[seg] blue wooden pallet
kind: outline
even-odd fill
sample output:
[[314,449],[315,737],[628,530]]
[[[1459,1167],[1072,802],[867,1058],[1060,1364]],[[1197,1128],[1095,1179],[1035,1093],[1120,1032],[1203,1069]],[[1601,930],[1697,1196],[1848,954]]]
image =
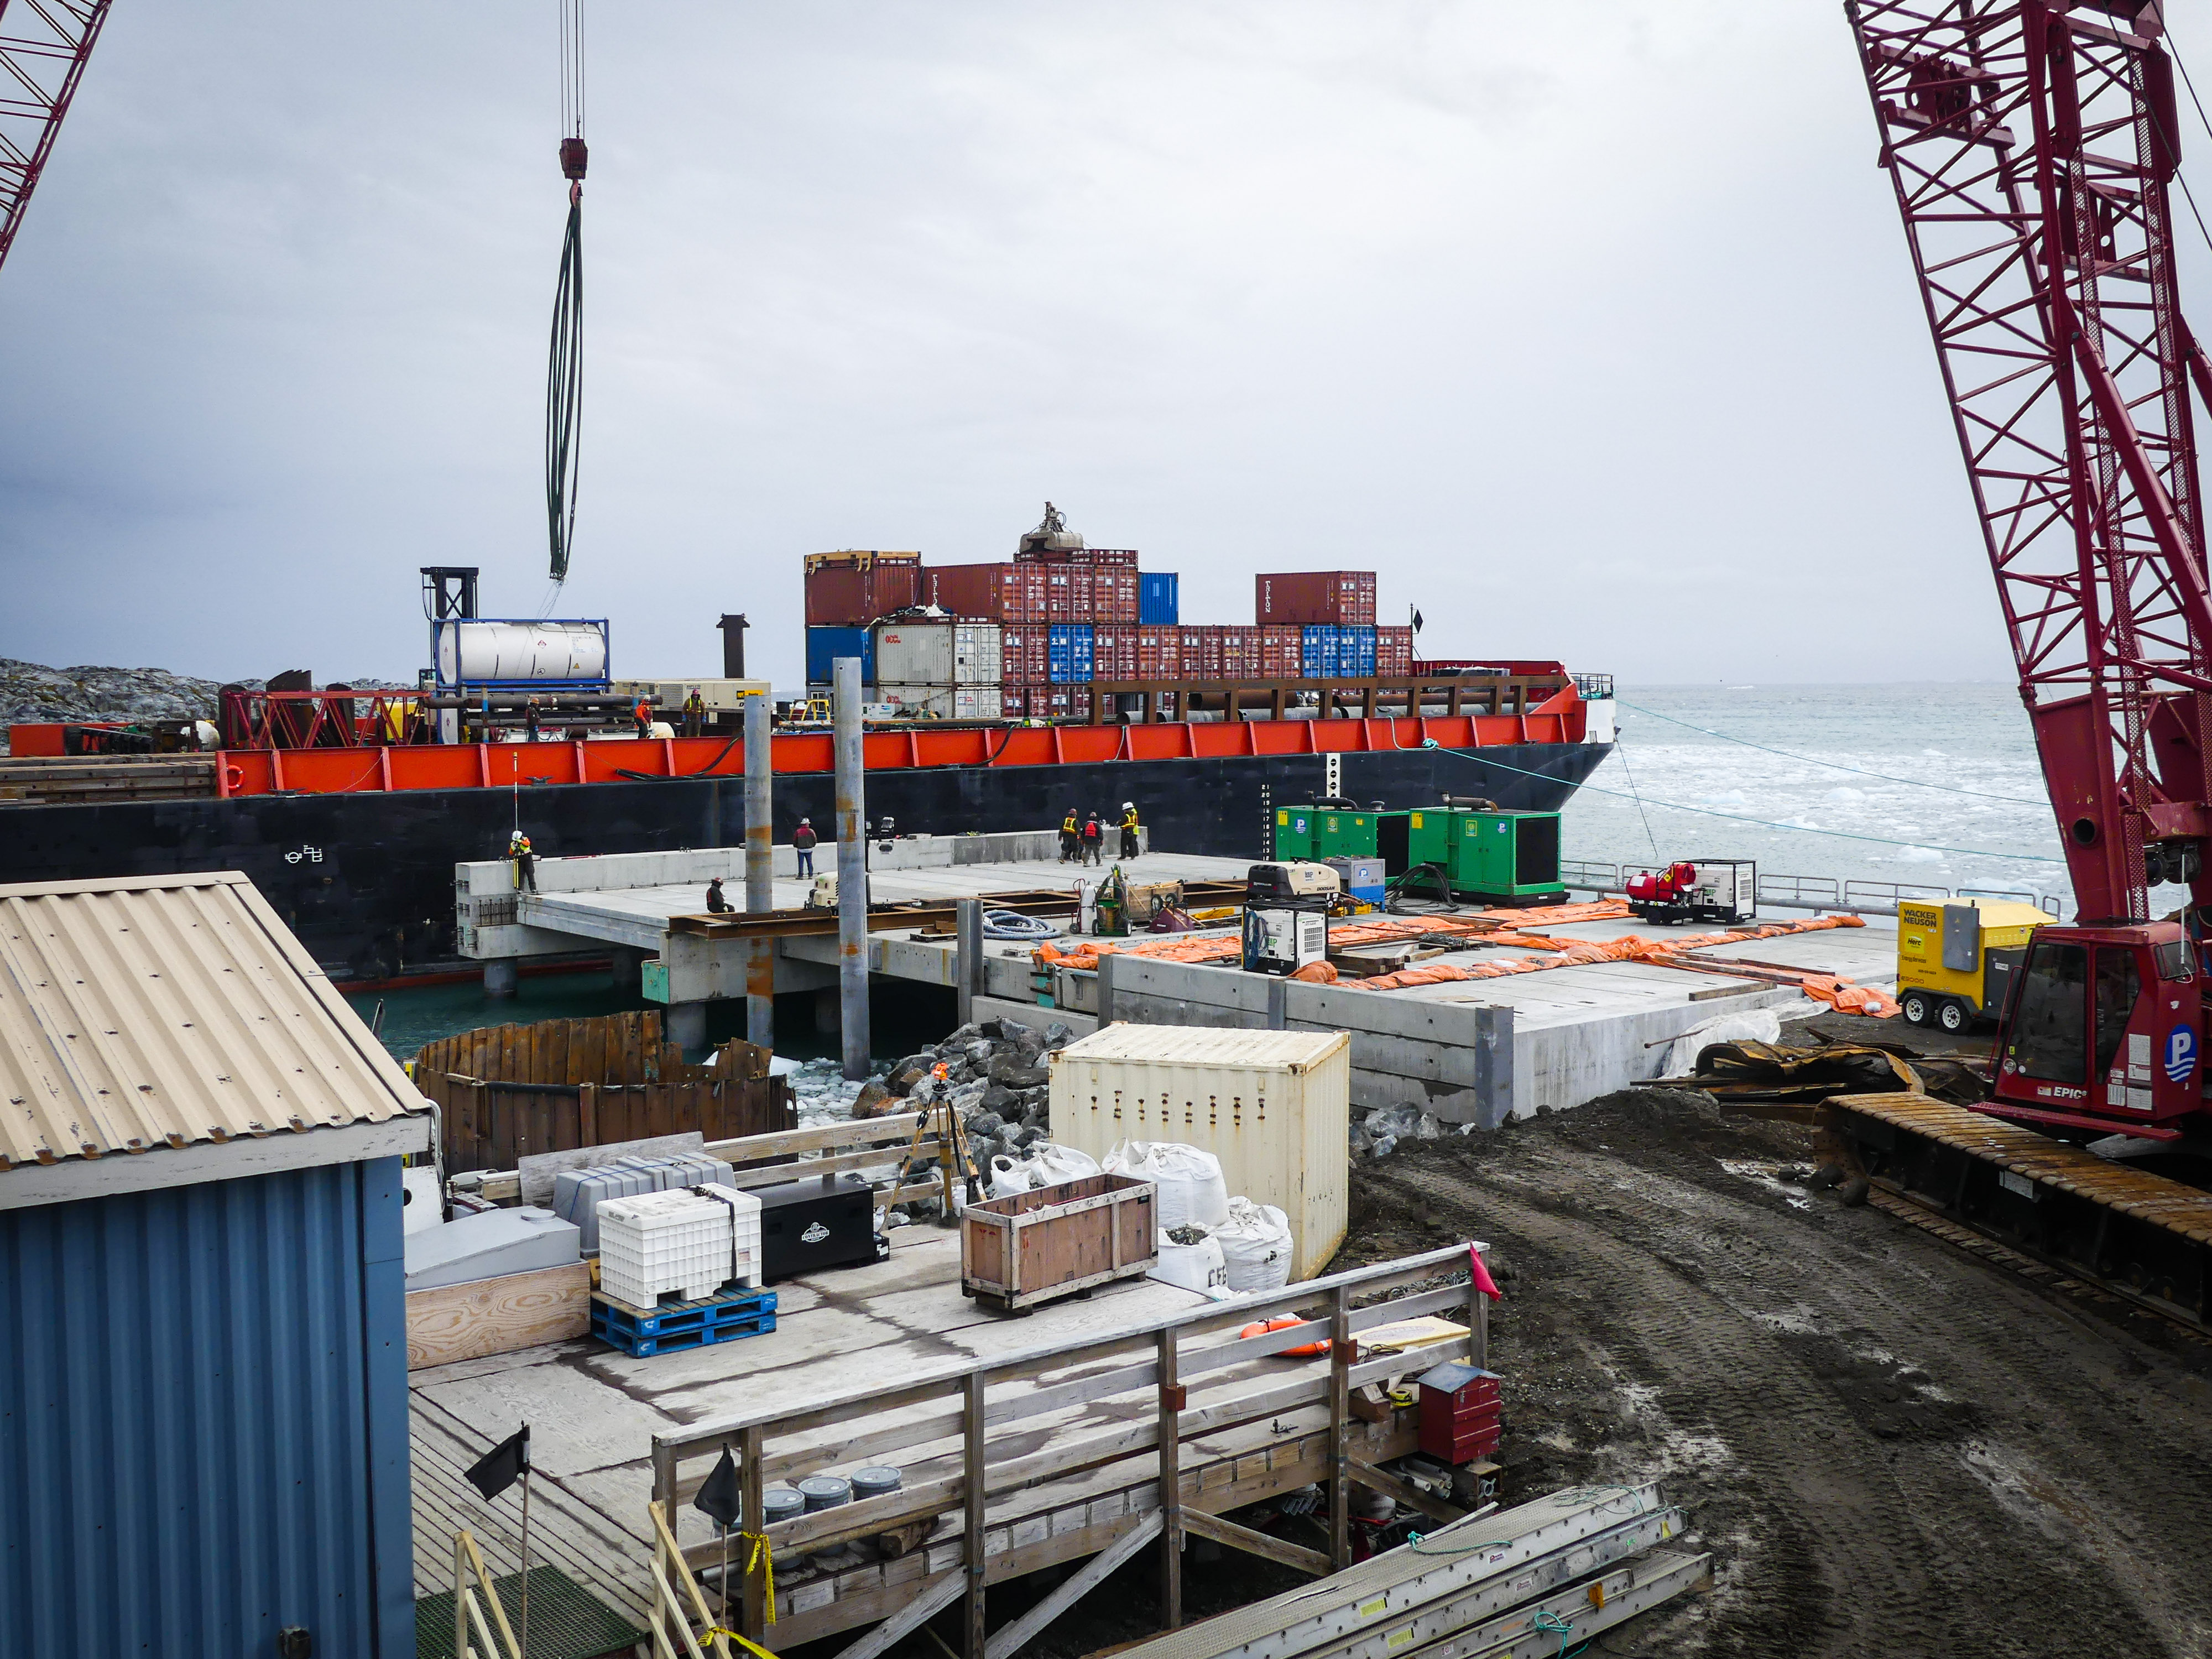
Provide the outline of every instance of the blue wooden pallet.
[[732,1295],[674,1304],[644,1312],[594,1292],[590,1323],[593,1334],[635,1358],[773,1332],[776,1325],[777,1293],[765,1291],[749,1291]]

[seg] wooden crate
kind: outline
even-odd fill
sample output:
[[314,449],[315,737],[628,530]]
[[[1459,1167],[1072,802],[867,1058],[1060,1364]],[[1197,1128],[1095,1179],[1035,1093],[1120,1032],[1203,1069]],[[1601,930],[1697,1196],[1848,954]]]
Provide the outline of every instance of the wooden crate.
[[1010,1311],[1088,1290],[1116,1279],[1143,1276],[1157,1263],[1154,1183],[1124,1176],[1103,1174],[967,1206],[963,1218],[963,1291],[971,1297]]

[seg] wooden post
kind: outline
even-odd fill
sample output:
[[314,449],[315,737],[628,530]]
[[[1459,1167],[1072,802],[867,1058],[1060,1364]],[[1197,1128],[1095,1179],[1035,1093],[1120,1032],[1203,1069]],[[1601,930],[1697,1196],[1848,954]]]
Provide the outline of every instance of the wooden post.
[[[740,1431],[738,1447],[740,1467],[741,1525],[746,1536],[741,1539],[740,1569],[744,1573],[742,1632],[753,1641],[765,1643],[767,1627],[766,1571],[757,1573],[750,1571],[755,1540],[766,1530],[762,1457],[763,1430],[757,1425]],[[726,1608],[729,1599],[726,1581],[721,1589]]]
[[594,1146],[603,1144],[599,1138],[599,1086],[596,1082],[586,1080],[579,1085],[580,1146]]
[[985,1376],[980,1368],[969,1374],[966,1382],[966,1409],[963,1426],[964,1445],[963,1495],[965,1501],[966,1659],[985,1659],[987,1641],[985,1625],[986,1423],[985,1419]]
[[1160,1599],[1164,1629],[1177,1629],[1182,1622],[1181,1573],[1182,1523],[1180,1497],[1180,1414],[1187,1395],[1178,1379],[1178,1333],[1175,1327],[1161,1329],[1158,1337],[1159,1507],[1162,1519]]
[[1347,1290],[1340,1285],[1332,1293],[1332,1327],[1330,1352],[1329,1417],[1331,1484],[1330,1497],[1330,1555],[1337,1571],[1351,1565],[1348,1504],[1349,1473],[1348,1425],[1350,1420],[1348,1375],[1352,1348]]

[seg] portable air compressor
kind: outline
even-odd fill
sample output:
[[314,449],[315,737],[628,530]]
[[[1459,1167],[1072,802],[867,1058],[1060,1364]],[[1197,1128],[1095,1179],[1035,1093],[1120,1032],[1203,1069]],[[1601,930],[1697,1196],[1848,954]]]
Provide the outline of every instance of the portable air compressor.
[[1327,900],[1340,891],[1340,879],[1337,870],[1317,861],[1298,860],[1253,865],[1248,872],[1247,900],[1251,904],[1285,900]]

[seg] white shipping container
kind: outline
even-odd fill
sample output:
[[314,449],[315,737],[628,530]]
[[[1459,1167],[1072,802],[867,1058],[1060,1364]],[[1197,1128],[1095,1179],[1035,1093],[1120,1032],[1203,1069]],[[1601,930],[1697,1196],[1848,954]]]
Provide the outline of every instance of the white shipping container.
[[939,684],[884,684],[877,687],[878,697],[896,710],[895,717],[913,718],[924,716],[951,720],[995,720],[1000,718],[1003,702],[999,686],[949,686]]
[[1294,1246],[1291,1277],[1297,1281],[1316,1276],[1342,1243],[1347,1224],[1350,1044],[1347,1034],[1115,1024],[1049,1055],[1049,1120],[1054,1141],[1101,1158],[1122,1139],[1176,1142],[1201,1148],[1220,1159],[1229,1194],[1279,1207],[1288,1217]]
[[741,713],[745,696],[771,695],[771,684],[768,680],[737,679],[717,677],[704,677],[689,679],[620,679],[611,682],[611,690],[623,696],[658,696],[659,713],[672,720],[680,720],[682,708],[692,689],[699,690],[704,708],[711,713]]
[[1000,685],[1002,679],[1002,631],[998,623],[947,621],[878,623],[874,629],[875,677],[878,684],[913,686]]

